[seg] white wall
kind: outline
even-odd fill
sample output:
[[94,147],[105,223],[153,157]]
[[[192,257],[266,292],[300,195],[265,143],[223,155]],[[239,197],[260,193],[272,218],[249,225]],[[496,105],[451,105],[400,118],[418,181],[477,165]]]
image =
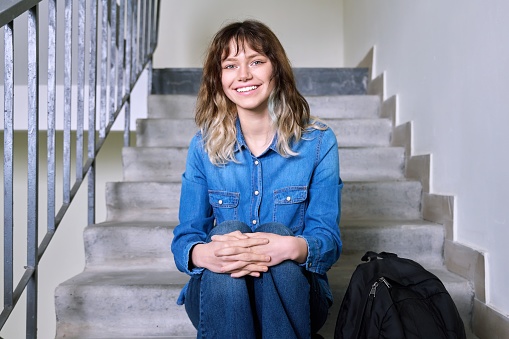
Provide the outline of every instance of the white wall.
[[342,0],[320,0],[316,1],[300,0],[259,0],[255,2],[224,0],[195,0],[191,1],[171,0],[162,0],[161,5],[161,13],[160,34],[158,47],[154,56],[154,68],[183,67],[201,67],[206,49],[213,36],[223,25],[233,21],[248,19],[257,19],[268,25],[278,37],[283,45],[294,67],[339,67],[343,66],[342,15]]
[[509,180],[508,176],[509,160],[509,106],[507,84],[509,77],[509,46],[507,39],[509,32],[509,3],[505,0],[482,1],[462,0],[442,1],[438,0],[418,1],[391,0],[381,1],[357,0],[344,0],[345,36],[345,66],[354,66],[374,44],[376,51],[374,76],[386,71],[386,97],[398,94],[397,124],[413,120],[412,154],[432,154],[431,192],[455,196],[455,239],[476,249],[487,251],[487,303],[503,314],[509,315],[507,250],[509,235]]

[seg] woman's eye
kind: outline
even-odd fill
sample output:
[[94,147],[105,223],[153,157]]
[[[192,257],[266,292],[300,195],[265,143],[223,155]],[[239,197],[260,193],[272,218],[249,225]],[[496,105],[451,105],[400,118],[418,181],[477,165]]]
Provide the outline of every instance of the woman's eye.
[[262,61],[258,60],[254,61],[253,60],[252,65],[257,65],[262,64]]
[[236,66],[229,64],[227,65],[226,66],[225,64],[224,69],[232,69]]

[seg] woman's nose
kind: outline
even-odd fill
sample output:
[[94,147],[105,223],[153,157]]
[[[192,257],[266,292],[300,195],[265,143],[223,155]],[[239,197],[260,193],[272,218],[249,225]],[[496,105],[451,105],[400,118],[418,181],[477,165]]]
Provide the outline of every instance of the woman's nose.
[[251,73],[250,73],[248,68],[246,67],[240,67],[239,72],[239,81],[245,82],[246,81],[252,78]]

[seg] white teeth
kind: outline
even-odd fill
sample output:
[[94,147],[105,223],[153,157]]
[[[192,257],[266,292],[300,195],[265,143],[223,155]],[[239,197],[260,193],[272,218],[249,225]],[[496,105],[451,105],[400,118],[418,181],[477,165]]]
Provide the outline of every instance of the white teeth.
[[253,90],[257,88],[257,86],[251,86],[249,87],[239,88],[238,87],[237,92],[245,92]]

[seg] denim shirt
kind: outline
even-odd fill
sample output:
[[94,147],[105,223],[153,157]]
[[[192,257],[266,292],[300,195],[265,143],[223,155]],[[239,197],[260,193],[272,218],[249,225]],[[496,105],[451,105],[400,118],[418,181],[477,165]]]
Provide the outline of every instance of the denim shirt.
[[[337,140],[332,130],[328,128],[324,130],[310,129],[303,134],[301,140],[291,145],[294,152],[299,155],[285,157],[276,150],[277,135],[267,150],[258,157],[252,155],[247,146],[237,119],[237,144],[235,150],[236,163],[232,161],[218,166],[211,163],[204,149],[202,135],[199,131],[190,142],[185,172],[182,177],[182,185],[179,212],[179,224],[174,230],[174,236],[171,247],[177,268],[190,275],[202,274],[203,268],[194,267],[190,269],[190,251],[195,244],[204,243],[213,226],[228,220],[236,220],[244,222],[254,230],[260,225],[271,222],[279,222],[291,229],[295,235],[306,240],[308,248],[308,257],[303,265],[308,271],[321,274],[331,298],[325,274],[338,259],[342,248],[339,228],[342,181],[339,175],[339,161]],[[178,304],[183,302],[183,292]]]

